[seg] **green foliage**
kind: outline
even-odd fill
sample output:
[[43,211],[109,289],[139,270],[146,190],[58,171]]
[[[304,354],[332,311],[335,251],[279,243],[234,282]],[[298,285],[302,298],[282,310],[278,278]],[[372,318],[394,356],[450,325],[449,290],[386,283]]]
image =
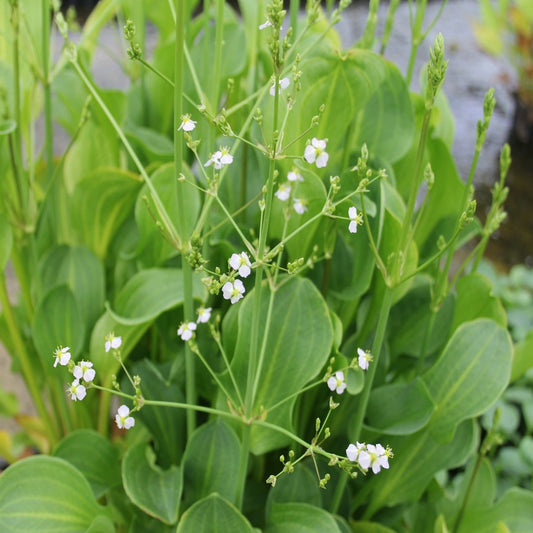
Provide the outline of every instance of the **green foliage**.
[[[532,272],[522,266],[503,277],[479,262],[494,224],[484,229],[476,219],[469,182],[461,181],[452,156],[453,118],[442,87],[447,64],[442,35],[435,40],[418,95],[409,91],[417,43],[422,41],[425,1],[417,2],[412,25],[413,51],[407,73],[373,51],[378,2],[372,2],[367,28],[358,45],[343,51],[334,25],[347,3],[326,14],[317,2],[308,2],[308,20],[284,14],[282,1],[238,1],[240,14],[227,2],[102,0],[86,21],[76,45],[67,38],[64,54],[52,66],[48,60],[49,15],[62,34],[68,25],[59,12],[29,8],[29,1],[0,0],[0,307],[0,337],[27,384],[38,416],[24,418],[14,397],[0,389],[0,415],[15,416],[28,433],[20,438],[45,453],[16,463],[16,442],[1,436],[0,449],[13,464],[0,477],[0,531],[280,532],[530,531],[533,460],[533,337]],[[118,59],[132,82],[125,90],[100,89],[92,77],[100,31],[117,21],[125,33],[127,53]],[[495,103],[489,92],[477,141],[472,177]],[[71,141],[62,154],[53,154],[54,124],[62,125]],[[43,151],[35,151],[32,122],[42,111],[45,127]],[[15,299],[7,297],[5,270],[12,266],[21,289]],[[507,191],[504,184],[508,152],[492,209],[496,219]],[[454,252],[474,237],[482,238],[462,264]],[[94,380],[79,366],[81,361],[93,363]]]

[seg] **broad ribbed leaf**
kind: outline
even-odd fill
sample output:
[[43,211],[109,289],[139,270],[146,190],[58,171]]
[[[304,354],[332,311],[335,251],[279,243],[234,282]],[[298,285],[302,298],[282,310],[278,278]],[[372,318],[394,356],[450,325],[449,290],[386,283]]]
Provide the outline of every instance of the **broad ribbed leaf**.
[[413,433],[424,427],[431,417],[434,409],[434,404],[424,383],[420,378],[416,378],[413,382],[405,384],[401,383],[381,386],[372,390],[367,411],[367,422],[372,428],[389,435],[405,435]]
[[33,324],[33,340],[46,368],[52,368],[54,350],[60,345],[69,346],[74,357],[79,354],[84,344],[85,332],[83,319],[72,291],[67,285],[59,285],[50,290],[39,303],[36,309]]
[[149,515],[157,518],[168,525],[177,522],[182,489],[182,475],[180,469],[175,465],[164,471],[155,464],[155,456],[151,448],[143,443],[139,443],[129,448],[124,458],[122,466],[122,479],[126,493],[133,503]]
[[[19,462],[8,468],[0,477],[0,532],[5,533],[84,533],[96,517],[104,513],[104,509],[98,505],[87,481],[77,469],[62,459],[46,456],[35,456]],[[101,526],[108,524],[105,528],[101,527],[100,532],[105,533],[113,531],[110,521],[102,517]]]
[[240,481],[238,477],[240,458],[240,442],[232,428],[226,424],[219,418],[202,426],[195,431],[188,443],[184,459],[184,484],[187,488],[185,495],[186,501],[192,502],[202,499],[215,491],[230,502],[234,502]]
[[103,436],[92,430],[77,430],[66,436],[57,446],[54,450],[53,455],[70,463],[79,470],[90,484],[95,498],[100,498],[109,488],[121,484],[121,475],[119,459],[119,451]]
[[406,437],[400,436],[395,436],[382,440],[383,444],[390,445],[395,456],[390,462],[390,469],[381,471],[378,476],[366,479],[361,490],[366,496],[371,493],[369,499],[370,503],[369,514],[373,514],[382,507],[417,501],[436,472],[462,465],[472,453],[477,444],[479,433],[474,423],[470,420],[462,423],[457,429],[452,441],[444,444],[440,443],[433,438],[428,430],[424,429],[415,434]]
[[[292,395],[318,374],[327,360],[333,343],[333,329],[326,304],[317,289],[309,280],[301,278],[291,278],[275,293],[270,325],[267,332],[267,310],[270,294],[264,294],[261,302],[260,321],[263,335],[267,335],[263,362],[259,372],[258,384],[254,404],[255,413],[263,409],[267,414],[267,421],[291,429],[291,414],[295,398],[287,399]],[[244,397],[250,353],[252,319],[255,293],[251,292],[240,305],[238,316],[238,333],[235,329],[235,321],[229,319],[223,328],[224,337],[237,338],[232,366],[237,382],[241,389],[241,396]],[[252,452],[258,454],[277,448],[288,441],[286,436],[258,427],[252,427]],[[289,399],[280,406],[269,413],[269,408],[284,400]]]
[[238,510],[238,509],[217,494],[211,494],[211,495],[197,502],[184,513],[178,525],[177,533],[245,533],[253,533],[254,530],[248,521]]
[[499,299],[493,295],[491,282],[484,275],[475,273],[460,278],[456,285],[457,297],[454,316],[451,331],[453,332],[462,323],[483,317],[492,319],[503,327],[507,327],[507,319],[504,307]]
[[333,516],[323,509],[306,503],[274,503],[267,519],[267,526],[264,533],[314,533],[318,532],[323,533],[341,533],[341,532]]
[[58,285],[65,284],[71,289],[88,328],[92,328],[94,323],[104,310],[105,288],[104,267],[99,258],[87,248],[82,246],[70,247],[66,245],[59,245],[50,249],[43,258],[39,266],[40,281],[39,294],[43,294]]
[[435,404],[435,411],[430,422],[431,432],[438,439],[450,439],[460,421],[479,415],[488,409],[500,396],[509,382],[512,358],[512,345],[508,332],[492,320],[480,319],[461,325],[455,332],[436,363],[423,377],[424,381]]
[[73,198],[74,220],[82,242],[100,258],[104,259],[110,243],[119,227],[130,214],[142,182],[136,174],[115,168],[99,168],[80,181],[75,188]]
[[495,528],[495,524],[502,521],[511,533],[530,533],[533,529],[533,492],[519,488],[510,488],[499,501],[492,505],[484,508],[467,509],[464,515],[459,528],[458,533],[492,533]]

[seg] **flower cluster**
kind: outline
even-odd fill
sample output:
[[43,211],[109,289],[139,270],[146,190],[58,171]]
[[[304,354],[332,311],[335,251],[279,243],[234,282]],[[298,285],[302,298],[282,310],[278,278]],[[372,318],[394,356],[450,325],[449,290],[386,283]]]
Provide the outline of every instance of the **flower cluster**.
[[[304,180],[297,167],[294,167],[288,172],[287,177],[288,181],[279,185],[278,189],[275,193],[275,196],[281,201],[287,201],[291,196],[292,188],[291,183],[300,181],[303,182]],[[307,211],[307,205],[308,203],[306,199],[293,197],[293,208],[296,213],[301,215]]]
[[362,215],[357,213],[357,210],[355,206],[351,206],[348,211],[348,215],[350,220],[349,227],[349,231],[352,233],[356,233],[358,228],[358,225],[362,225],[363,221]]
[[[285,78],[280,79],[278,83],[278,91],[277,89],[278,94],[280,94],[282,90],[286,89],[289,85],[290,83],[289,79],[285,77]],[[276,92],[276,84],[274,83],[270,88],[269,93],[271,96],[275,96]]]
[[380,472],[381,468],[388,469],[389,465],[388,459],[393,457],[392,451],[389,447],[385,448],[380,444],[368,444],[357,442],[354,444],[350,444],[346,450],[346,455],[350,461],[357,462],[362,469],[366,472],[370,467],[375,475]]
[[[67,386],[66,391],[72,401],[81,401],[87,396],[87,386],[91,384],[94,380],[96,373],[92,362],[83,360],[76,364],[72,360],[72,356],[70,352],[70,347],[65,347],[59,346],[54,352],[54,368],[58,365],[67,366],[75,379]],[[115,418],[117,425],[120,429],[129,429],[135,425],[135,419],[130,416],[130,410],[125,404],[119,407]],[[105,351],[114,350],[116,356],[122,343],[122,337],[113,335],[115,333],[109,333],[105,339]]]
[[212,308],[208,307],[200,306],[196,311],[198,317],[196,322],[182,322],[179,327],[177,331],[177,335],[181,337],[182,340],[186,341],[190,340],[193,336],[194,332],[197,328],[197,324],[202,323],[207,323],[211,316]]
[[211,154],[208,160],[203,166],[208,166],[213,165],[215,169],[219,170],[224,166],[233,163],[233,156],[229,152],[229,147],[220,147],[220,149],[213,154]]

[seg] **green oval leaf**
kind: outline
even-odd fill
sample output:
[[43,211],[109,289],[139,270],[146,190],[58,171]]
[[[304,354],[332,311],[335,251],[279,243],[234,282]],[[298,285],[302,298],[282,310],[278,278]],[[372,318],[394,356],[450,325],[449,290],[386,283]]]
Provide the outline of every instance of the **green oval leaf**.
[[512,345],[508,332],[494,321],[485,318],[461,325],[455,332],[436,363],[423,377],[424,381],[435,404],[435,411],[430,422],[431,432],[438,439],[449,439],[460,421],[479,415],[488,409],[500,396],[509,382],[512,358]]
[[332,515],[320,508],[306,503],[278,503],[273,504],[267,520],[267,526],[264,533],[315,533],[319,531],[321,533],[341,533],[340,529]]
[[50,249],[44,256],[39,265],[39,273],[40,281],[39,294],[45,293],[55,286],[64,284],[69,286],[76,300],[79,310],[84,316],[84,322],[89,330],[104,310],[105,292],[105,276],[103,264],[97,256],[87,248],[80,246],[59,245]]
[[152,449],[142,442],[133,446],[127,451],[122,464],[122,479],[126,493],[133,503],[145,512],[167,524],[172,524],[177,522],[182,489],[182,477],[180,469],[176,466],[171,466],[166,472],[155,464],[155,455]]
[[50,290],[39,303],[36,309],[33,324],[33,340],[46,368],[52,368],[53,354],[58,345],[69,346],[73,355],[78,355],[83,347],[85,332],[83,320],[73,293],[67,285],[60,285]]
[[192,502],[199,500],[212,493],[216,492],[230,502],[235,502],[238,486],[240,482],[238,475],[240,462],[240,443],[234,431],[221,420],[217,419],[202,426],[195,431],[188,443],[184,458],[184,483],[187,488],[186,495],[186,500]]
[[110,488],[121,484],[121,475],[118,450],[103,436],[92,430],[77,430],[66,436],[57,446],[54,450],[53,455],[70,463],[80,471],[91,485],[95,498],[99,498]]
[[[263,363],[259,371],[258,385],[254,405],[254,412],[262,410],[267,413],[267,421],[287,428],[291,428],[291,414],[295,399],[288,399],[294,391],[298,390],[319,373],[329,356],[333,343],[333,329],[327,306],[317,289],[309,280],[295,277],[289,280],[275,293],[270,325],[267,334]],[[238,323],[234,319],[233,313],[229,313],[223,325],[225,343],[236,339],[234,358],[231,365],[243,398],[246,385],[250,351],[252,320],[255,292],[252,291],[244,300],[238,309]],[[252,453],[260,454],[284,445],[288,437],[254,425],[252,429]],[[268,293],[262,299],[260,324],[267,324]],[[270,413],[268,409],[283,400],[288,400]],[[227,388],[231,391],[233,387],[228,380]]]
[[254,530],[246,518],[232,505],[217,494],[213,494],[197,502],[184,513],[178,525],[177,533],[253,533]]
[[105,511],[97,503],[88,482],[76,468],[62,459],[46,456],[35,456],[13,464],[0,477],[0,532],[5,533],[85,533],[97,515],[102,515]]
[[367,411],[367,422],[372,428],[389,435],[405,435],[413,433],[424,427],[431,417],[434,409],[434,404],[424,383],[419,377],[410,383],[404,384],[403,383],[387,385],[373,389],[371,393]]
[[75,225],[82,242],[99,257],[103,259],[117,230],[130,214],[142,182],[137,174],[113,168],[99,168],[93,172],[89,174],[76,185],[72,201]]

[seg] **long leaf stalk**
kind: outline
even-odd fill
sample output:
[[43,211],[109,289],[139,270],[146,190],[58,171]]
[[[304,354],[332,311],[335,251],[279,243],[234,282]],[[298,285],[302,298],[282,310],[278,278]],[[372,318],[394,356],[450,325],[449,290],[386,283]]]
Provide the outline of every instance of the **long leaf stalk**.
[[42,64],[43,82],[44,104],[44,125],[45,129],[44,146],[44,150],[46,162],[46,184],[51,181],[53,174],[53,138],[52,115],[51,87],[50,72],[50,26],[51,22],[50,9],[50,0],[41,0],[42,12]]
[[[352,438],[357,441],[360,437],[371,391],[376,371],[383,348],[386,328],[390,312],[392,306],[393,288],[387,287],[381,304],[379,317],[372,346],[372,350],[373,360],[368,369],[363,390],[360,396],[357,409],[352,424]],[[349,479],[347,475],[342,475],[339,479],[334,495],[331,506],[331,513],[337,513],[346,484]]]
[[[183,86],[185,27],[185,7],[184,2],[177,0],[176,7],[175,71],[174,88],[174,160],[175,179],[178,183],[178,196],[180,236],[183,243],[188,243],[186,209],[184,190],[186,184],[180,180],[183,168],[183,133],[176,128],[181,119],[183,106],[182,98]],[[185,256],[187,252],[187,244],[184,244],[182,251],[182,266],[184,299],[183,310],[185,323],[193,320],[193,310],[192,269]],[[188,403],[197,404],[197,398],[195,376],[195,363],[194,356],[188,343],[185,343],[186,398]],[[193,411],[187,411],[187,433],[190,438],[196,426],[195,415]]]
[[24,379],[37,411],[45,424],[47,435],[52,449],[58,439],[58,433],[56,425],[53,421],[45,405],[42,393],[36,379],[36,369],[32,363],[27,347],[23,339],[7,292],[5,280],[5,276],[2,272],[0,276],[0,303],[2,311],[10,337],[12,343],[20,365]]

